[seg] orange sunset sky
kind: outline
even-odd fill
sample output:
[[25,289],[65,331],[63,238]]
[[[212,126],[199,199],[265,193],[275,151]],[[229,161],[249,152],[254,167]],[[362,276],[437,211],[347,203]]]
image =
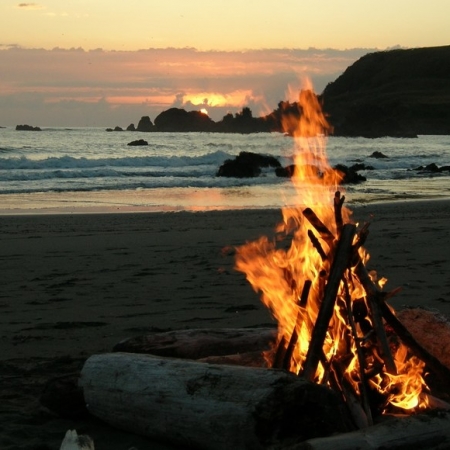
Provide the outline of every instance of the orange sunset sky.
[[175,106],[189,110],[206,108],[213,120],[219,120],[228,112],[234,113],[248,105],[255,116],[271,112],[280,100],[288,99],[288,90],[300,85],[300,78],[307,76],[311,78],[317,92],[321,92],[328,82],[333,81],[350,65],[366,53],[398,47],[405,48],[450,45],[450,2],[446,0],[376,0],[330,0],[269,2],[265,0],[188,0],[130,0],[126,2],[99,0],[40,0],[33,2],[0,1],[0,126],[13,126],[22,122],[37,126],[124,126],[137,122],[142,115],[149,115],[152,120],[163,110]]

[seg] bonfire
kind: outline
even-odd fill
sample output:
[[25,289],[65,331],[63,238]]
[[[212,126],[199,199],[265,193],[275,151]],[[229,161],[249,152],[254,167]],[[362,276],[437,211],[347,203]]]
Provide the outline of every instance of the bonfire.
[[377,406],[387,411],[392,406],[406,410],[426,408],[426,397],[420,395],[426,387],[423,377],[424,362],[417,358],[395,334],[387,332],[382,322],[382,307],[388,308],[384,301],[394,293],[380,294],[387,279],[378,279],[376,272],[367,273],[365,268],[369,255],[363,246],[368,234],[369,223],[359,227],[351,221],[352,213],[344,204],[345,198],[340,184],[344,175],[329,165],[326,150],[326,139],[331,130],[316,95],[310,88],[301,91],[299,98],[300,119],[285,116],[285,128],[290,130],[295,139],[293,182],[297,192],[296,206],[283,208],[283,221],[277,228],[279,240],[273,242],[264,237],[240,247],[237,253],[236,268],[245,273],[254,289],[262,294],[261,299],[278,321],[277,347],[266,354],[271,367],[280,367],[319,383],[325,383],[339,390],[345,395],[359,398],[364,408],[367,423],[373,423],[369,400],[370,392],[374,390],[381,394],[382,404]]

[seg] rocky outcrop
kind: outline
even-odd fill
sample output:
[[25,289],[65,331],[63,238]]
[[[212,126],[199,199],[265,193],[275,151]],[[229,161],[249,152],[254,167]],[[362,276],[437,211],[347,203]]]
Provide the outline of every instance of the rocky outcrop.
[[337,170],[343,174],[342,184],[357,184],[363,182],[367,180],[364,176],[360,175],[356,169],[355,171],[355,166],[348,167],[348,166],[341,164],[337,164],[333,169]]
[[368,157],[378,159],[385,159],[389,158],[388,156],[379,151],[375,151]]
[[416,137],[421,134],[450,134],[450,46],[383,51],[365,55],[345,70],[343,74],[325,88],[322,97],[324,108],[334,129],[334,134],[341,136],[361,136],[373,138],[386,136],[401,137]]
[[164,111],[155,118],[155,126],[158,131],[167,132],[204,132],[213,131],[215,123],[207,114],[202,113],[199,111],[192,111],[188,112],[183,109],[175,108],[171,108],[168,110]]
[[411,170],[417,171],[420,173],[435,173],[450,172],[450,165],[441,166],[441,167],[437,166],[435,163],[431,163],[426,166],[420,166],[413,169]]
[[128,131],[136,131],[135,125],[133,123],[129,125],[126,129]]
[[142,139],[140,139],[131,142],[126,145],[131,146],[147,146],[148,144],[148,142]]
[[155,127],[151,121],[149,116],[143,116],[139,121],[136,131],[143,132],[150,132],[155,131]]
[[226,160],[220,167],[216,175],[223,177],[245,178],[256,177],[260,175],[263,168],[272,167],[277,168],[281,167],[280,162],[274,156],[263,155],[250,152],[240,152],[236,158],[232,160]]
[[28,124],[23,124],[25,125],[17,125],[15,129],[19,131],[42,131],[40,127],[27,125]]

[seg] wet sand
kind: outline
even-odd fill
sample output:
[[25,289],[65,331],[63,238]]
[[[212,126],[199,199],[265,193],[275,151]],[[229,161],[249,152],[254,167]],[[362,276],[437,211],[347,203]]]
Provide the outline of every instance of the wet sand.
[[[85,359],[94,353],[109,352],[116,343],[128,337],[156,331],[209,327],[251,327],[276,325],[242,274],[233,270],[234,262],[232,247],[271,233],[281,218],[279,210],[252,210],[197,213],[81,214],[0,216],[0,382],[0,448],[5,450],[20,449],[57,449],[68,428],[93,436],[97,450],[126,450],[133,446],[140,450],[170,448],[111,428],[92,418],[76,420],[59,418],[38,403],[43,386],[50,378],[79,371]],[[371,220],[370,234],[365,246],[372,256],[367,267],[388,278],[387,290],[402,286],[402,292],[389,302],[398,310],[406,306],[423,306],[450,315],[450,200],[369,205],[355,209],[354,218],[359,221]]]

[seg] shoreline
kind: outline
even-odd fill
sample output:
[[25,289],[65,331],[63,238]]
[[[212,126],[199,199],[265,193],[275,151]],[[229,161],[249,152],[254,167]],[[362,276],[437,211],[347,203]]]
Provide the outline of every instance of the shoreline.
[[[269,312],[241,273],[234,271],[234,247],[264,235],[271,237],[282,216],[278,208],[222,211],[162,213],[124,213],[0,215],[0,233],[2,282],[0,286],[0,433],[0,448],[7,450],[19,448],[58,448],[67,429],[75,429],[92,437],[98,450],[123,450],[131,447],[167,450],[172,448],[107,426],[92,418],[78,419],[58,417],[41,406],[38,399],[50,378],[78,372],[86,359],[93,354],[109,352],[115,344],[126,338],[159,331],[194,328],[228,328],[277,326]],[[388,278],[386,292],[400,286],[403,290],[389,302],[397,311],[408,306],[430,308],[450,317],[450,200],[369,204],[352,208],[354,221],[370,221],[369,235],[365,247],[371,256],[367,267]]]
[[[245,205],[216,206],[212,205],[208,206],[200,206],[196,205],[186,206],[170,206],[166,207],[158,206],[134,205],[108,206],[101,205],[91,206],[61,206],[37,208],[35,207],[13,208],[2,208],[0,205],[0,217],[5,216],[30,216],[53,215],[72,215],[135,214],[154,214],[177,213],[197,213],[220,212],[247,211],[279,211],[287,205],[273,206],[263,206],[257,205],[253,207]],[[450,194],[447,196],[443,195],[439,196],[428,197],[404,198],[376,199],[369,201],[346,202],[345,204],[349,209],[354,210],[367,207],[371,205],[395,205],[407,203],[418,204],[424,203],[424,204],[441,202],[446,203],[450,202]]]

